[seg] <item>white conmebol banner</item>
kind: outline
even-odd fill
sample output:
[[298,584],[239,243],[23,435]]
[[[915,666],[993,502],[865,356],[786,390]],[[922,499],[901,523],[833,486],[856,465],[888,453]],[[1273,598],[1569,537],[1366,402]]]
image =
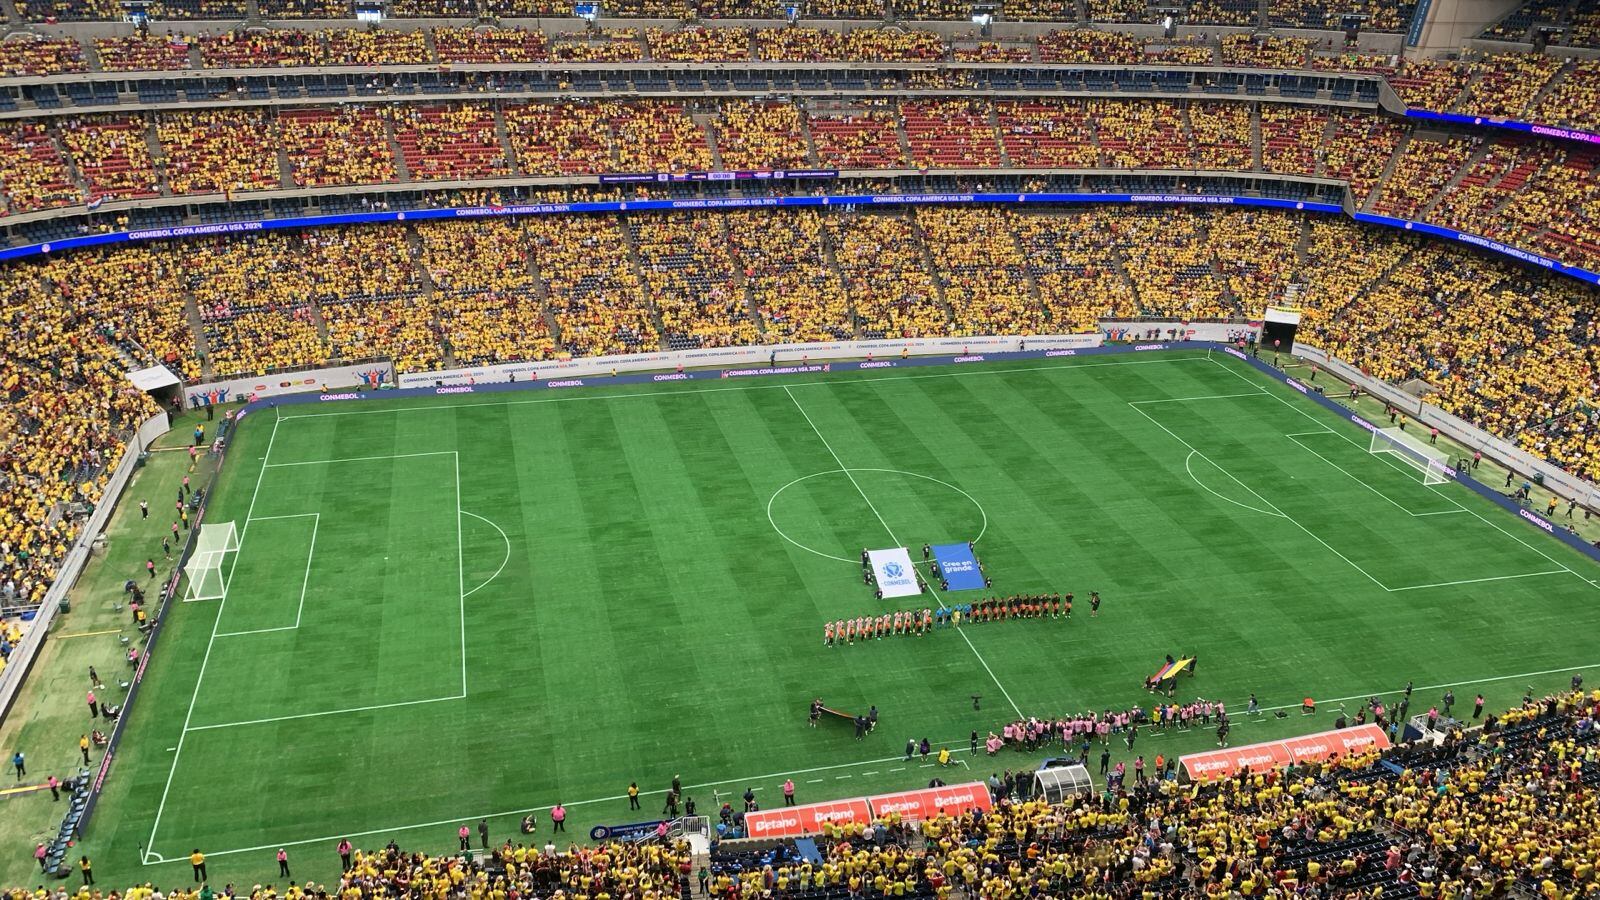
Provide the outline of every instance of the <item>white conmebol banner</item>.
[[432,372],[400,373],[397,386],[404,388],[560,379],[646,370],[734,367],[793,364],[834,360],[953,354],[966,355],[1024,350],[1077,349],[1101,346],[1103,336],[1099,333],[1067,335],[1005,336],[976,336],[967,338],[905,339],[825,342],[656,352],[579,359],[516,363]]
[[868,553],[877,586],[884,598],[890,598],[919,595],[922,591],[908,552],[905,548],[889,548],[878,550],[872,550]]
[[375,389],[394,380],[394,367],[390,361],[375,361],[366,363],[305,370],[295,372],[227,379],[189,386],[184,389],[185,401],[189,408],[200,408],[210,405],[218,405],[242,399],[308,391],[357,388]]

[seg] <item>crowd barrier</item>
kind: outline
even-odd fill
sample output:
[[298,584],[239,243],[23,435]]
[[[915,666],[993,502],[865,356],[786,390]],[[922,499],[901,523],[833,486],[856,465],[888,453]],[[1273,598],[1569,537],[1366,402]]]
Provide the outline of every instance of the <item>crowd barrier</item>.
[[46,594],[37,615],[13,650],[4,671],[0,673],[0,720],[7,715],[45,639],[62,600],[67,597],[90,557],[94,540],[100,535],[138,463],[139,456],[155,439],[170,429],[168,415],[162,412],[142,422],[130,440],[122,458],[113,471],[99,502],[81,528],[77,537],[59,567],[56,579]]

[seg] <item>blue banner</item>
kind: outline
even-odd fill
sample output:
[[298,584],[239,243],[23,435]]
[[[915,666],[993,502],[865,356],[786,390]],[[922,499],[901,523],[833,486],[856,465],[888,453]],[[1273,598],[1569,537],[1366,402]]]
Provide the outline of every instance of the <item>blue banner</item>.
[[1600,145],[1600,134],[1581,130],[1502,118],[1440,112],[1423,109],[1407,108],[1404,114],[1409,118],[1437,121],[1455,124],[1492,127],[1547,137]]
[[986,579],[969,543],[934,545],[932,549],[934,557],[938,564],[941,575],[949,591],[981,590],[986,588]]

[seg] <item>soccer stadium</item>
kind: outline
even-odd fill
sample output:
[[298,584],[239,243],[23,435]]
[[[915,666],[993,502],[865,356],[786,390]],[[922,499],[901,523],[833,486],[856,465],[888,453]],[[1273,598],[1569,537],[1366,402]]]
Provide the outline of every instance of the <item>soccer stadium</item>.
[[1154,897],[1600,898],[1600,3],[1562,0],[0,0],[0,745],[14,777],[0,792],[0,888],[8,900],[369,900]]

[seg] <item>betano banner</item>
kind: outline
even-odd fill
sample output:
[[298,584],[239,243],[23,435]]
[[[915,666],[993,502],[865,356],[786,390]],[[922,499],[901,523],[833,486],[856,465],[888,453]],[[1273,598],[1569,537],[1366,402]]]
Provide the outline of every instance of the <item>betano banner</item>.
[[895,816],[903,821],[915,823],[941,815],[956,816],[975,810],[992,810],[992,797],[982,781],[958,785],[915,790],[875,796],[745,813],[746,835],[752,839],[787,838],[821,834],[827,824],[862,824],[880,818]]
[[1190,781],[1205,782],[1233,777],[1246,769],[1257,773],[1304,762],[1324,762],[1364,752],[1372,748],[1387,749],[1391,744],[1382,729],[1372,723],[1354,727],[1323,732],[1306,736],[1182,756],[1179,761]]
[[904,547],[869,551],[869,559],[876,581],[877,586],[884,598],[895,598],[921,594],[921,588],[908,552]]

